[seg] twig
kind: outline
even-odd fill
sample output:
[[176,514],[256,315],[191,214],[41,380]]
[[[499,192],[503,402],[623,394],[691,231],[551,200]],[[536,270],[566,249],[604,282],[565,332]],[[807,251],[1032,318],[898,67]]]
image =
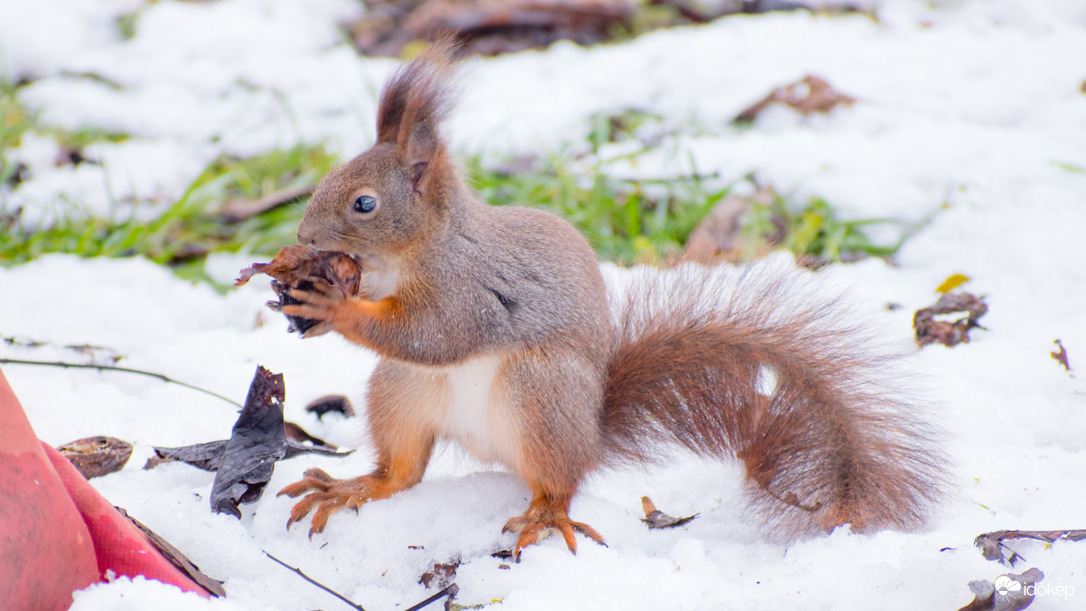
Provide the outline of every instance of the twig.
[[317,185],[303,185],[303,186],[285,189],[258,199],[240,199],[229,202],[223,207],[220,213],[226,223],[238,223],[278,207],[286,205],[301,198],[311,195]]
[[261,550],[264,554],[277,563],[286,568],[292,571],[310,583],[340,599],[345,602],[358,611],[365,611],[363,607],[357,604],[340,594],[306,575],[299,569],[289,565],[264,550]]
[[[333,590],[311,578],[299,569],[289,565],[274,556],[265,550],[261,550],[264,554],[277,563],[297,574],[308,582],[329,593],[350,605],[353,608],[359,611],[365,611],[363,607],[357,604]],[[459,589],[457,584],[453,583],[426,599],[404,610],[405,611],[417,611],[446,596],[451,600],[455,597]]]
[[450,600],[458,593],[458,588],[457,584],[453,583],[430,597],[413,606],[406,609],[403,611],[417,611],[436,601],[445,596],[448,596]]
[[0,358],[0,364],[32,365],[37,366],[49,366],[65,368],[88,369],[93,369],[101,371],[113,371],[137,374],[155,378],[165,382],[179,385],[220,399],[241,408],[243,407],[241,403],[209,390],[173,379],[163,374],[135,369],[110,365],[68,363],[60,361],[41,361],[4,358]]

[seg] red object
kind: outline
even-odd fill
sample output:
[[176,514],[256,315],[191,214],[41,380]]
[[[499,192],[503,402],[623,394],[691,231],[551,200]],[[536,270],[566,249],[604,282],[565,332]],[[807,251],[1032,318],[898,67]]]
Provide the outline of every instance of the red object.
[[21,406],[4,376],[0,370],[0,480],[6,489],[0,496],[0,599],[7,611],[45,611],[66,609],[71,605],[73,592],[103,579],[107,571],[117,576],[143,576],[176,585],[183,590],[197,592],[208,598],[209,593],[179,570],[154,547],[143,533],[93,489],[69,461],[52,448],[37,439]]

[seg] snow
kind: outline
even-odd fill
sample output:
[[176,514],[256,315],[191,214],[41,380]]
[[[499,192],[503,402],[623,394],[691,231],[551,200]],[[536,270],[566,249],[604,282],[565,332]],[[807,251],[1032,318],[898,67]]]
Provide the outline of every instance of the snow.
[[[39,436],[53,445],[105,433],[137,444],[126,470],[91,482],[102,494],[172,542],[210,575],[226,580],[227,599],[207,601],[146,579],[121,579],[77,593],[74,609],[334,609],[346,606],[264,557],[264,549],[369,609],[403,608],[429,596],[417,579],[435,563],[460,559],[458,602],[507,609],[958,608],[972,599],[966,583],[1007,572],[971,546],[974,536],[991,530],[1080,528],[1086,458],[1086,388],[1081,373],[1086,352],[1086,241],[1086,172],[1086,68],[1086,6],[1079,0],[868,1],[880,19],[783,14],[736,18],[700,27],[656,32],[628,43],[585,49],[563,43],[542,51],[466,62],[461,102],[447,129],[457,153],[546,153],[582,146],[591,113],[638,107],[683,128],[659,151],[611,168],[618,174],[666,176],[716,170],[727,183],[751,172],[786,194],[824,196],[846,217],[887,217],[928,224],[907,241],[894,267],[876,260],[832,267],[819,275],[828,283],[849,285],[873,323],[893,329],[894,341],[909,342],[912,312],[935,301],[935,287],[955,272],[972,278],[963,288],[986,296],[991,309],[970,345],[916,350],[909,365],[924,374],[955,460],[954,493],[926,533],[858,535],[843,531],[786,546],[766,543],[743,511],[739,468],[679,454],[668,464],[595,474],[574,499],[572,515],[603,533],[608,549],[581,538],[575,557],[555,538],[527,550],[517,566],[489,555],[513,543],[500,526],[527,506],[528,490],[517,478],[449,448],[441,450],[420,486],[332,519],[325,533],[306,539],[306,528],[283,529],[292,501],[273,494],[312,466],[346,478],[369,470],[373,449],[356,420],[307,415],[303,405],[327,393],[348,394],[358,408],[374,356],[333,336],[301,341],[263,304],[272,294],[260,281],[222,295],[143,260],[83,260],[59,254],[0,271],[0,336],[48,342],[39,348],[0,342],[0,356],[86,362],[66,345],[94,344],[122,354],[124,366],[155,371],[241,401],[257,363],[286,375],[288,418],[329,441],[361,448],[349,458],[301,457],[279,463],[262,500],[244,507],[241,521],[208,510],[211,475],[180,464],[141,471],[152,445],[181,445],[226,437],[237,413],[224,401],[175,385],[133,375],[10,365],[3,367]],[[142,6],[132,41],[119,40],[114,20],[144,4],[135,0],[0,2],[0,74],[37,79],[19,94],[47,126],[113,129],[134,137],[87,151],[104,164],[54,168],[52,136],[32,133],[12,155],[29,165],[33,178],[4,197],[43,219],[66,198],[102,215],[129,201],[170,202],[219,153],[249,154],[300,142],[323,143],[346,158],[371,142],[377,90],[396,62],[357,57],[343,42],[336,24],[363,10],[348,0],[293,3],[268,0],[162,1]],[[773,88],[815,73],[860,101],[817,118],[774,110],[743,131],[731,128],[730,119]],[[1011,545],[1044,573],[1046,584],[1077,588],[1075,595],[1038,597],[1031,609],[1070,609],[1086,592],[1081,543]],[[648,532],[640,522],[642,494],[672,515],[701,515],[682,529]],[[249,256],[215,255],[206,264],[210,274],[225,281],[253,261]],[[1058,338],[1068,350],[1071,374],[1049,356]]]

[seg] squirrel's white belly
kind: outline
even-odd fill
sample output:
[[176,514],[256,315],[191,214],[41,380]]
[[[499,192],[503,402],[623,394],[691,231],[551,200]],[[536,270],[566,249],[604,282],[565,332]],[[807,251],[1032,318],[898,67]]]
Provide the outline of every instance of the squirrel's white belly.
[[509,400],[496,384],[502,360],[494,354],[469,360],[459,365],[442,369],[445,380],[446,411],[439,427],[441,436],[455,441],[481,460],[501,463],[515,468],[517,460],[516,450],[518,434],[512,415],[513,411],[505,403]]

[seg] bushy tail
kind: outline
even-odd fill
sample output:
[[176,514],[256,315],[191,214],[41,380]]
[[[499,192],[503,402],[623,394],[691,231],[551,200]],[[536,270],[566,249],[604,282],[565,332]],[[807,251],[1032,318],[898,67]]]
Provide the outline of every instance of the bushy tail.
[[642,272],[611,292],[618,330],[610,367],[603,417],[604,443],[611,463],[638,462],[654,459],[664,442],[676,442],[702,455],[743,460],[751,506],[774,538],[787,539],[828,531],[845,522],[861,533],[886,528],[908,530],[920,527],[945,488],[946,459],[922,408],[891,388],[894,355],[871,348],[878,340],[853,325],[840,299],[821,298],[808,274],[765,263],[744,270],[687,266],[673,270]]

